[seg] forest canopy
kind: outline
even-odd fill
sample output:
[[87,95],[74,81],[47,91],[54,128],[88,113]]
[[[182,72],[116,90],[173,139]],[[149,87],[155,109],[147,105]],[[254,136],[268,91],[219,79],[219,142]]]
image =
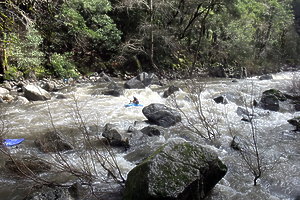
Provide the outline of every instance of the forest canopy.
[[205,71],[212,76],[225,76],[229,74],[234,77],[241,77],[241,71],[247,70],[249,74],[276,72],[284,65],[291,66],[299,65],[300,42],[299,31],[300,23],[299,0],[179,0],[46,0],[6,0],[0,2],[0,73],[2,78],[9,79],[15,79],[33,74],[38,77],[52,76],[60,78],[77,76],[102,71],[112,74],[136,73],[142,71],[158,71],[162,73],[176,71],[183,72],[188,75],[196,71]]

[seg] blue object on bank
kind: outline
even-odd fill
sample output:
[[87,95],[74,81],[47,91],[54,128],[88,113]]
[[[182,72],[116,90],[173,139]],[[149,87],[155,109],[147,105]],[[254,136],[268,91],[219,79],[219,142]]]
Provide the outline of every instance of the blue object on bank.
[[8,147],[17,145],[21,143],[26,139],[23,138],[19,138],[21,139],[4,139],[3,141],[3,145]]

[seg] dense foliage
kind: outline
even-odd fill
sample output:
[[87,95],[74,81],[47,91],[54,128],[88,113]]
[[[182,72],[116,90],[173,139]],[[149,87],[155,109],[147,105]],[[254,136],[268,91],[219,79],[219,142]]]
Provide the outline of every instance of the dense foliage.
[[161,72],[174,70],[191,73],[198,69],[205,70],[213,76],[241,76],[241,71],[246,69],[250,74],[277,71],[284,65],[299,65],[300,42],[299,33],[299,15],[296,11],[300,4],[299,0],[200,0],[167,0],[163,1],[153,0],[62,0],[41,1],[27,0],[5,0],[0,3],[0,74],[4,74],[7,79],[23,76],[33,73],[37,76],[44,76],[53,75],[57,77],[76,76],[94,71],[121,72],[132,72],[157,70]]

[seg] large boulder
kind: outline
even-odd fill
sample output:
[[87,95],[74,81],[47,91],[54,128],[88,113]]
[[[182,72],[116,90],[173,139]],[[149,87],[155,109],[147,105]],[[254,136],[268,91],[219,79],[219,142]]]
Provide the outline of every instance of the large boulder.
[[43,100],[41,101],[46,100],[47,100],[51,99],[51,95],[45,90],[38,86],[34,85],[26,85],[28,86],[24,87],[24,96],[29,100],[36,101]]
[[44,89],[49,92],[56,91],[58,90],[58,88],[57,84],[53,81],[47,81],[47,83],[46,81],[42,87]]
[[154,85],[154,84],[156,85],[160,85],[160,82],[158,77],[153,73],[149,73],[149,74],[145,72],[140,73],[137,77],[137,79],[141,81],[145,86]]
[[280,107],[279,106],[279,101],[277,97],[273,95],[263,95],[259,104],[260,106],[261,107],[266,110],[275,111],[279,111]]
[[9,90],[5,89],[7,88],[0,87],[0,97],[2,97],[8,94],[9,94]]
[[104,126],[104,129],[102,135],[108,142],[111,146],[122,147],[128,148],[129,147],[129,143],[127,138],[123,137],[124,135],[125,134],[121,134],[120,130],[118,129],[116,125],[108,123]]
[[123,95],[124,91],[122,87],[118,86],[117,83],[116,84],[113,80],[102,93],[105,95],[109,95],[113,96],[118,97],[122,95]]
[[6,81],[4,81],[3,86],[4,88],[10,91],[12,90],[12,84],[10,82]]
[[212,66],[210,67],[208,72],[210,76],[215,77],[221,77],[228,78],[230,76],[228,70],[226,70],[224,66],[220,65],[216,65],[218,66]]
[[4,96],[3,95],[2,99],[7,102],[11,102],[15,99],[14,98],[12,95],[8,94]]
[[105,73],[103,72],[102,71],[99,75],[99,80],[98,78],[97,82],[113,82],[113,79]]
[[279,101],[286,101],[287,99],[286,95],[280,91],[276,89],[270,89],[265,91],[264,90],[263,95],[273,95],[277,97]]
[[146,87],[152,84],[155,84],[160,85],[160,82],[158,78],[155,74],[151,73],[142,72],[137,76],[127,81],[124,85],[125,88],[130,89],[141,89]]
[[124,200],[156,200],[160,199],[177,200],[195,200],[204,199],[211,190],[222,178],[227,173],[227,168],[219,159],[216,154],[201,146],[180,140],[180,141],[174,141],[164,145],[143,162],[130,171],[127,177],[124,194]]
[[41,137],[35,140],[35,143],[38,148],[43,152],[47,153],[48,152],[53,152],[71,150],[75,148],[63,137],[63,135],[55,131],[51,132],[48,132]]
[[283,101],[287,100],[286,96],[281,92],[278,90],[274,89],[270,89],[263,92],[259,105],[262,108],[266,110],[277,111],[279,111],[280,107],[279,106],[279,101]]
[[150,122],[163,127],[168,127],[172,126],[181,121],[181,117],[180,113],[176,110],[168,107],[162,104],[154,103],[143,108],[142,112]]
[[138,80],[137,77],[135,77],[127,81],[124,85],[125,88],[128,89],[141,89],[145,88],[145,85],[141,82],[143,81]]

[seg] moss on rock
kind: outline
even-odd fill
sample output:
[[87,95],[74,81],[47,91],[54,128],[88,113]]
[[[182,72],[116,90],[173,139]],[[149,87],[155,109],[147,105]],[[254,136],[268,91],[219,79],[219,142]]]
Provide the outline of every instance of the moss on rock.
[[128,174],[128,178],[126,182],[124,197],[125,200],[134,200],[141,199],[145,200],[168,199],[187,199],[191,200],[204,198],[207,194],[215,185],[227,172],[227,167],[220,161],[215,153],[211,152],[199,145],[180,141],[182,142],[172,142],[164,145],[142,163],[136,167]]

